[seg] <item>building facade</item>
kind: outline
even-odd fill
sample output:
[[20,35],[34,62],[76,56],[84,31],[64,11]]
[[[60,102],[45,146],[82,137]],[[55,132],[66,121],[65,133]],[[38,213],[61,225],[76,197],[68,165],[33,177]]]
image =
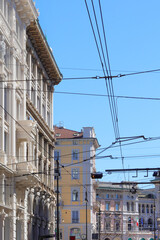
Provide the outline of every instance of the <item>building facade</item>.
[[63,127],[55,127],[56,138],[55,161],[58,160],[59,162],[60,171],[59,184],[61,197],[60,206],[60,235],[62,240],[70,239],[70,236],[75,237],[76,240],[85,239],[87,232],[87,238],[88,240],[92,238],[92,232],[94,232],[96,227],[95,224],[95,217],[94,204],[96,200],[95,190],[95,186],[94,182],[91,178],[91,172],[95,172],[95,156],[96,150],[99,146],[93,127],[84,127],[81,132],[70,130]]
[[159,239],[159,233],[157,225],[158,211],[158,205],[159,199],[157,194],[159,194],[155,188],[149,189],[144,190],[144,189],[137,188],[133,195],[132,190],[133,185],[128,185],[120,184],[114,185],[108,182],[99,182],[97,189],[97,205],[99,202],[100,210],[97,209],[97,233],[100,233],[100,240],[111,240],[113,239],[118,240],[122,239],[127,240],[146,240]]
[[0,240],[34,240],[38,240],[39,236],[54,232],[54,215],[55,205],[54,182],[54,161],[53,163],[55,135],[53,129],[53,97],[54,85],[58,84],[61,80],[62,76],[56,64],[55,60],[37,19],[38,13],[32,0],[1,0],[0,3]]

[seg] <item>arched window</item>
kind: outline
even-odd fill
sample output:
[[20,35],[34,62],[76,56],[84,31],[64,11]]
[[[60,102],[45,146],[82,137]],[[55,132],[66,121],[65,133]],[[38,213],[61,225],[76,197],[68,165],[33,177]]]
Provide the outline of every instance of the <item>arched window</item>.
[[72,195],[72,201],[78,201],[78,191],[77,190],[73,190]]
[[130,209],[130,205],[128,201],[127,203],[127,210],[129,213]]
[[148,221],[148,228],[151,229],[153,228],[153,222],[151,218],[149,218]]
[[105,238],[105,240],[111,240],[109,238]]

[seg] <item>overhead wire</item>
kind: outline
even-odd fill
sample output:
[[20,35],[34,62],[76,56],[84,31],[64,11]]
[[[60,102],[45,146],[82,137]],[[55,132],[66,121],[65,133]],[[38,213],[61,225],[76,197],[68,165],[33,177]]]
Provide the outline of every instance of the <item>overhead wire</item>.
[[[110,95],[106,94],[103,94],[89,93],[72,92],[68,92],[54,91],[54,94],[63,94],[76,95],[85,96],[102,97],[107,97]],[[118,95],[114,95],[114,98],[130,99],[141,100],[150,100],[159,101],[160,99],[159,97],[149,97],[133,96]],[[51,92],[48,90],[43,90],[31,89],[15,88],[4,86],[6,87],[0,87],[0,89],[17,90],[29,91],[42,92]]]
[[[114,95],[114,90],[113,85],[111,72],[110,63],[109,57],[107,44],[105,30],[104,25],[102,12],[100,0],[99,1],[99,5],[101,20],[103,32],[104,40],[105,44],[105,48],[107,57],[107,60],[108,66],[107,66],[104,54],[103,47],[102,43],[99,29],[97,19],[95,10],[93,0],[91,0],[96,24],[98,34],[101,48],[102,53],[104,61],[106,73],[108,74],[103,74],[109,76],[109,78],[105,78],[106,85],[108,94],[109,96],[108,98],[111,104],[110,105],[110,109],[112,117],[112,120],[115,131],[115,139],[120,138],[120,134],[118,120],[118,114],[116,109],[116,105]],[[124,167],[124,159],[122,153],[122,151],[121,142],[119,141],[120,150],[122,162],[123,169]],[[125,174],[124,172],[124,176],[125,178]]]

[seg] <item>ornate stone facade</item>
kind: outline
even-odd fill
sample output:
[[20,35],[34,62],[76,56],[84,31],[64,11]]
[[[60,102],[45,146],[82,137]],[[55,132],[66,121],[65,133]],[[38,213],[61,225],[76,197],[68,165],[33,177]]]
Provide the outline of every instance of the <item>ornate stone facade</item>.
[[[54,212],[55,204],[54,183],[54,168],[53,155],[55,138],[53,128],[53,97],[54,85],[61,81],[62,76],[57,66],[37,19],[38,13],[32,0],[1,0],[0,3],[0,240],[28,240],[38,240],[39,236],[54,232]],[[37,37],[41,43],[38,46]]]

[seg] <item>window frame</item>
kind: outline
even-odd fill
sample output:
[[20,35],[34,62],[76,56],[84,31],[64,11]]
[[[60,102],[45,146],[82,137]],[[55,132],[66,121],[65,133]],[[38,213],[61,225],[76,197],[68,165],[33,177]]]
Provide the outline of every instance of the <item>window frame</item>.
[[77,179],[79,179],[79,168],[72,168],[72,180]]
[[[79,223],[79,211],[77,210],[73,210],[72,213],[71,217],[72,215],[72,221],[70,222],[75,223]],[[74,215],[75,215],[75,216],[74,217]]]
[[72,161],[79,161],[79,149],[72,149]]

